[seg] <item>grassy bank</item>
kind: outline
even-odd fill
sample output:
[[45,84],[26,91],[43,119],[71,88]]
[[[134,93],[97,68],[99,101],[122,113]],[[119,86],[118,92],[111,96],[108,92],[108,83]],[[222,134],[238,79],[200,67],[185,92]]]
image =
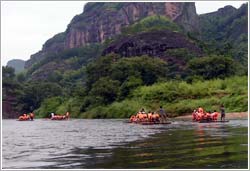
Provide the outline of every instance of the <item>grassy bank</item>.
[[226,112],[245,112],[248,108],[248,83],[247,76],[236,76],[221,80],[223,79],[218,79],[206,81],[197,81],[190,84],[183,81],[172,81],[154,84],[151,86],[141,86],[132,91],[128,97],[122,101],[117,101],[109,105],[94,107],[87,109],[83,112],[81,108],[84,98],[85,97],[73,97],[65,99],[58,97],[54,97],[47,99],[37,111],[38,116],[44,117],[48,116],[49,112],[61,113],[65,113],[66,111],[70,111],[72,117],[81,118],[127,118],[131,115],[136,113],[139,109],[144,108],[148,111],[157,111],[161,105],[171,117],[175,117],[190,113],[199,106],[204,107],[206,111],[219,110],[219,106],[223,103],[226,108]]
[[224,104],[226,108],[226,112],[243,112],[247,111],[248,107],[248,87],[247,76],[242,77],[233,77],[225,79],[226,80],[219,79],[207,81],[200,81],[190,84],[183,81],[174,81],[162,83],[158,83],[151,86],[143,86],[138,88],[131,93],[130,97],[120,102],[116,102],[111,104],[112,105],[98,107],[81,114],[81,117],[96,118],[94,117],[113,118],[121,118],[128,117],[132,114],[136,113],[139,109],[143,107],[148,111],[156,111],[162,105],[168,114],[173,117],[182,115],[187,113],[191,113],[194,109],[200,106],[204,107],[206,111],[219,110],[219,105]]

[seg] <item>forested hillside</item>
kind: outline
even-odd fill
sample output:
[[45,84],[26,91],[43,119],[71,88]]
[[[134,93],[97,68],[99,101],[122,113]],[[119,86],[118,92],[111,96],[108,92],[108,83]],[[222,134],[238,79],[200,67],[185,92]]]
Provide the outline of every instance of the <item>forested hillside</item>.
[[247,73],[248,55],[248,4],[244,4],[238,9],[231,6],[227,6],[218,10],[218,11],[211,13],[200,15],[201,30],[202,34],[202,39],[209,47],[209,53],[213,53],[224,54],[231,56],[237,61],[244,65],[245,71]]

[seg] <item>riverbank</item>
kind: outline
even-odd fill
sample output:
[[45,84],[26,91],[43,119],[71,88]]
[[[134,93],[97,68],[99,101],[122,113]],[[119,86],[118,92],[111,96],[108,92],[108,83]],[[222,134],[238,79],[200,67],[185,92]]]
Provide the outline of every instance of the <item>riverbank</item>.
[[[236,112],[232,113],[226,113],[226,119],[247,119],[248,117],[248,112]],[[190,114],[188,115],[181,116],[175,117],[178,119],[192,119],[192,115]]]

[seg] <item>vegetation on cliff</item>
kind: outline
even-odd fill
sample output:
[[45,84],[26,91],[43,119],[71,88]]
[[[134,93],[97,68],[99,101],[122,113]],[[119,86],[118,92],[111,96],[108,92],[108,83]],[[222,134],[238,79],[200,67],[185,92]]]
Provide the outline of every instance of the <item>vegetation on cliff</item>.
[[129,26],[122,29],[122,34],[127,35],[132,34],[132,35],[137,33],[161,30],[169,30],[177,32],[181,32],[182,31],[180,27],[178,25],[168,18],[164,16],[158,15],[151,15],[153,16],[149,16]]

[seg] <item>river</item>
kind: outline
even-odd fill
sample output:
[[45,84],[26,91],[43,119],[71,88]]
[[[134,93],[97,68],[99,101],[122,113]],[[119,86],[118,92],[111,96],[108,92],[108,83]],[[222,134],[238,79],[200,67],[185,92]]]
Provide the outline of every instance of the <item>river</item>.
[[231,120],[227,123],[195,123],[188,121],[177,120],[167,125],[142,125],[125,123],[124,119],[72,119],[68,121],[55,121],[40,119],[33,121],[2,120],[2,169],[74,169],[95,168],[124,169],[128,168],[167,169],[188,169],[192,168],[199,169],[225,169],[229,168],[248,169],[248,120]]

